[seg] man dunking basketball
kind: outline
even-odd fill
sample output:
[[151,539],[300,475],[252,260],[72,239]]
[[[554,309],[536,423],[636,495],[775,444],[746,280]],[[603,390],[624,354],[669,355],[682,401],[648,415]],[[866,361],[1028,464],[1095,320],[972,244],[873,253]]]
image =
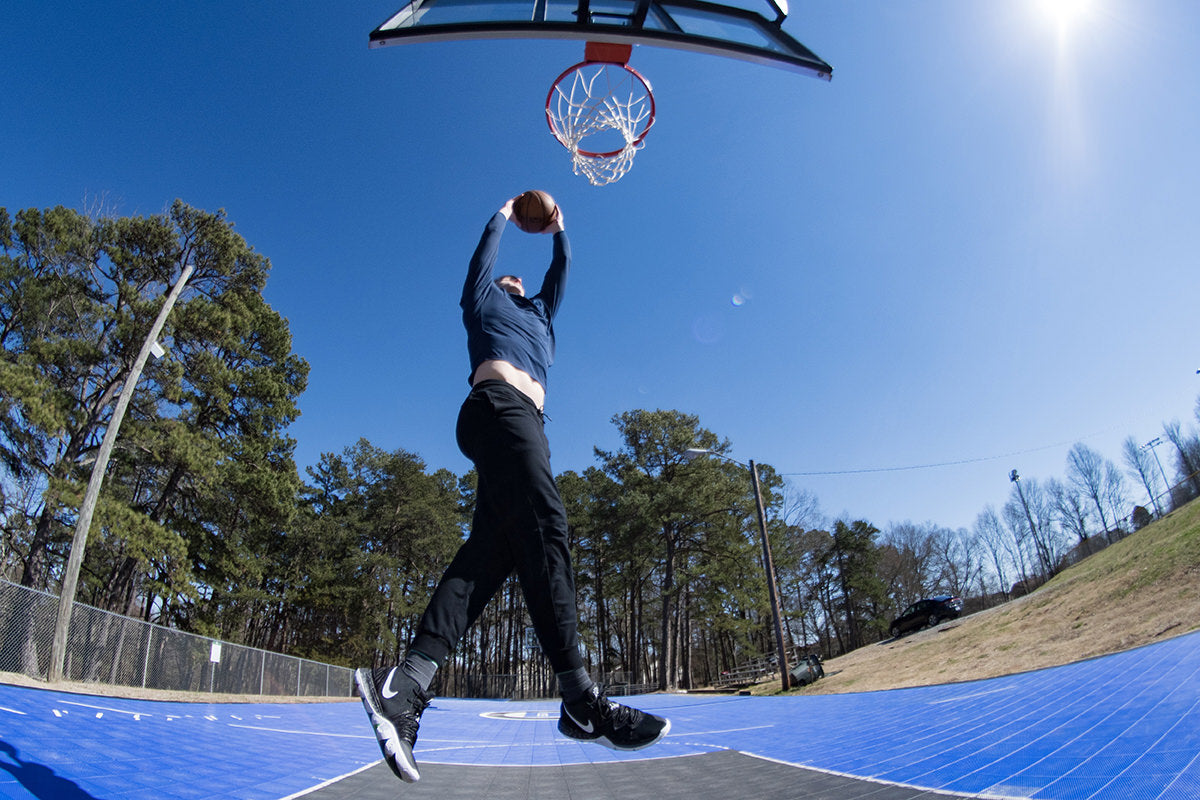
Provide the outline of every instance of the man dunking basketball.
[[562,700],[558,728],[564,735],[622,750],[635,750],[654,744],[669,731],[669,721],[607,700],[588,676],[578,645],[574,578],[569,553],[566,514],[551,472],[543,415],[548,367],[554,362],[555,340],[552,323],[561,303],[572,256],[560,209],[555,205],[549,224],[539,232],[553,236],[552,260],[537,294],[527,299],[520,277],[508,275],[492,279],[500,237],[513,212],[514,197],[491,218],[471,259],[461,300],[471,366],[471,391],[460,409],[456,433],[459,447],[477,467],[478,485],[472,530],[446,570],[425,611],[403,662],[394,668],[356,669],[355,680],[387,763],[400,779],[411,783],[420,777],[412,752],[434,674],[509,575],[516,571],[542,651],[555,671]]

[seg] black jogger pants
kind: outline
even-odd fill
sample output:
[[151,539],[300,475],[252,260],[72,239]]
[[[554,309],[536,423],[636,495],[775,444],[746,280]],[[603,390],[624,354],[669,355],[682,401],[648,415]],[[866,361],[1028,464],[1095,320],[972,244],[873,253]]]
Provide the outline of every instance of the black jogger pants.
[[474,462],[479,480],[471,533],[448,566],[420,622],[412,647],[441,664],[515,568],[543,652],[557,673],[584,666],[578,647],[575,587],[569,549],[566,514],[553,477],[542,415],[527,396],[501,380],[484,380],[474,386],[460,409],[456,431],[459,448]]

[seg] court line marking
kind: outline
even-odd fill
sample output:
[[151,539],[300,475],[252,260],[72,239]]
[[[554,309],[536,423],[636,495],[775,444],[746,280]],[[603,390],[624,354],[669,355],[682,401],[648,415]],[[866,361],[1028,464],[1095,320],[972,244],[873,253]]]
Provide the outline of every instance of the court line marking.
[[497,763],[433,760],[424,758],[423,754],[429,751],[420,751],[415,754],[422,763],[435,764],[442,766],[454,766],[492,768],[500,768],[504,767],[518,769],[558,768],[574,766],[590,765],[601,767],[612,764],[625,764],[690,757],[709,754],[703,752],[644,757],[615,761],[599,761],[586,760],[549,764],[525,764]]
[[319,790],[333,784],[362,772],[378,764],[382,763],[382,759],[375,761],[345,774],[327,780],[308,788],[279,799],[282,800],[294,800]]
[[927,705],[933,705],[959,702],[985,696],[1012,691],[1018,687],[1014,684],[1011,685],[965,695],[960,695],[944,699],[928,701]]
[[120,713],[129,715],[135,717],[149,717],[154,715],[141,711],[131,711],[96,705],[69,701],[60,701],[64,705],[70,705],[77,706],[115,713]]
[[918,785],[884,780],[872,777],[822,768],[810,765],[791,762],[743,750],[739,750],[741,754],[761,760],[801,769],[887,786],[896,786],[949,797],[969,797],[981,800],[1028,800],[1028,796],[1017,796],[983,793],[955,792]]
[[669,738],[685,736],[697,736],[737,732],[741,732],[772,728],[777,726],[773,724],[762,725],[727,729],[721,729],[702,731],[692,731],[667,734],[664,738]]
[[350,734],[326,732],[293,730],[273,728],[258,726],[229,723],[229,727],[279,733],[300,735],[321,736],[343,738],[366,739],[374,739],[374,736],[368,736],[360,734]]

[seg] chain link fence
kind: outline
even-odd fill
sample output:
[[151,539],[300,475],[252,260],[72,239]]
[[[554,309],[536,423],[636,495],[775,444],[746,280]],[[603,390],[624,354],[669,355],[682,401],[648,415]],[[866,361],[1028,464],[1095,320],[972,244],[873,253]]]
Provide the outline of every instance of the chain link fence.
[[[221,641],[160,626],[77,603],[73,611],[63,672],[64,680],[156,689],[233,694],[349,697],[353,690],[353,670]],[[47,679],[58,604],[57,596],[0,580],[0,671],[14,672],[37,678]]]

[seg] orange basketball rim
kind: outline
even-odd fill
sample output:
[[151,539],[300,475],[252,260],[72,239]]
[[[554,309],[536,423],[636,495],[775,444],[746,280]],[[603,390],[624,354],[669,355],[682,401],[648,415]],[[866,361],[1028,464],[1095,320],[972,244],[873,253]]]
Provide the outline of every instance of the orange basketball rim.
[[563,71],[553,83],[546,98],[547,122],[554,136],[571,154],[575,173],[585,175],[593,185],[603,185],[616,181],[627,173],[655,118],[655,103],[652,88],[647,80],[627,63],[632,50],[632,45],[588,42],[585,48],[585,60]]

